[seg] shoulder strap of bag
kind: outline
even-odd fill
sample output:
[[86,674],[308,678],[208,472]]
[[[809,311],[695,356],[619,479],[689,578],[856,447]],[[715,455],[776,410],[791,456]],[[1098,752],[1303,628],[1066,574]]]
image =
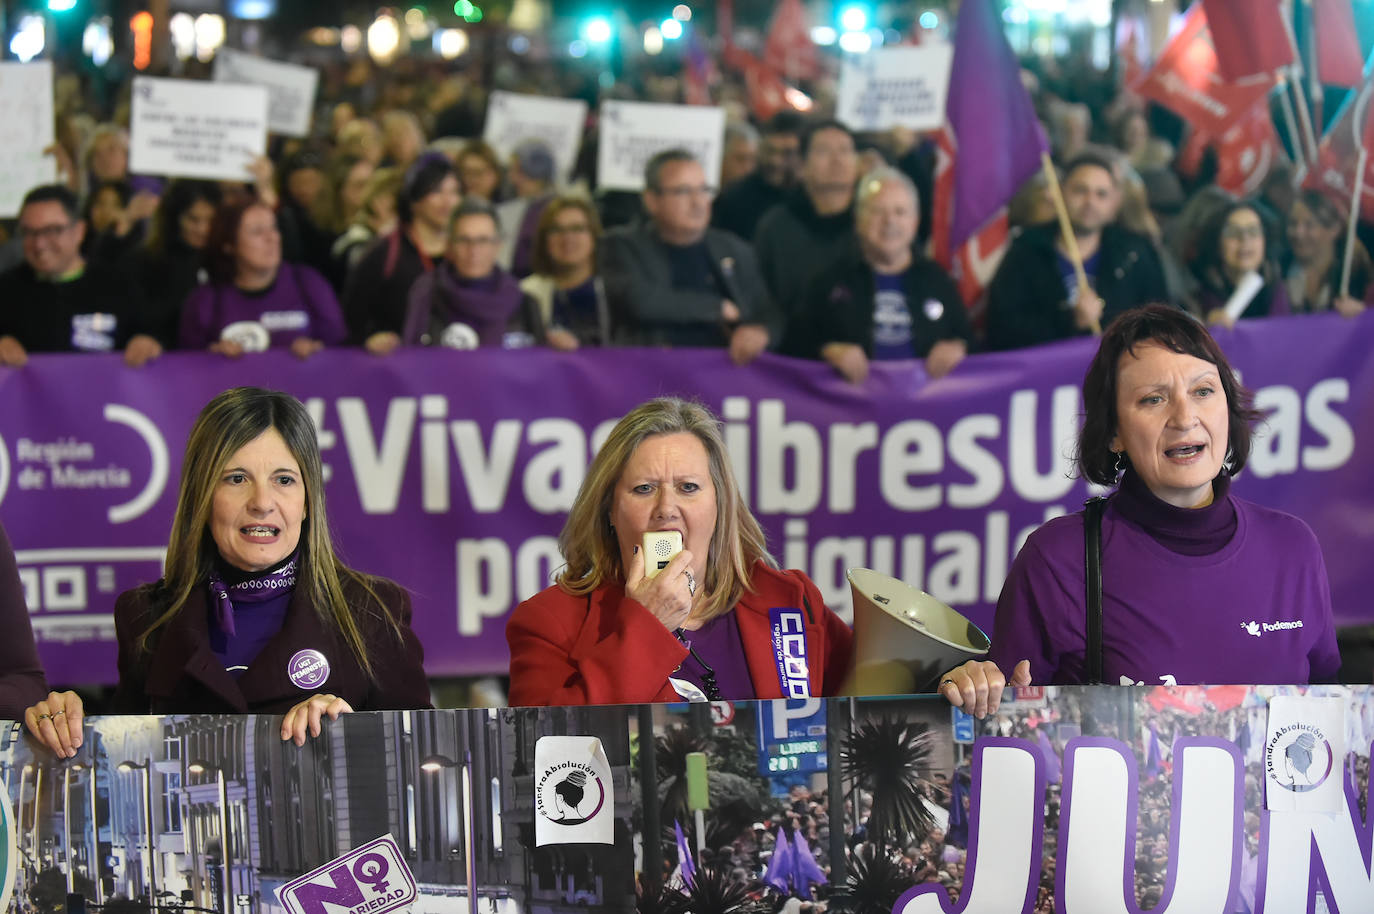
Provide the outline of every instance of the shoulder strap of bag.
[[1094,497],[1085,502],[1084,525],[1085,529],[1086,605],[1086,644],[1084,664],[1084,684],[1101,685],[1103,668],[1102,643],[1102,575],[1101,552],[1101,523],[1106,501],[1104,497]]

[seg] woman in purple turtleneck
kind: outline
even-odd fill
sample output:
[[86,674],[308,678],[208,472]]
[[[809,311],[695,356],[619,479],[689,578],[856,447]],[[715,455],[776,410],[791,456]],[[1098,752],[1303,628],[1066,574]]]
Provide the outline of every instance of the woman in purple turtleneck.
[[[1096,484],[1119,486],[1106,502],[1101,521],[1102,591],[1101,682],[1122,685],[1292,683],[1334,680],[1340,667],[1326,572],[1318,541],[1304,521],[1231,495],[1231,477],[1243,468],[1251,450],[1251,423],[1259,416],[1221,351],[1202,325],[1178,309],[1157,305],[1124,313],[1109,326],[1083,384],[1086,421],[1079,437],[1078,462],[1082,475]],[[1081,512],[1052,520],[1032,534],[1014,562],[997,604],[990,661],[970,661],[945,675],[939,692],[979,717],[996,710],[1004,685],[1085,683],[1086,640],[1085,521]]]
[[309,266],[283,262],[281,239],[274,211],[264,202],[251,199],[241,204],[222,207],[216,214],[206,246],[212,282],[193,291],[184,304],[178,338],[179,349],[207,349],[232,357],[269,348],[288,348],[302,359],[327,346],[342,343],[348,332],[338,300],[326,279]]
[[490,203],[470,196],[456,208],[450,222],[448,246],[443,263],[415,281],[409,293],[402,342],[406,345],[439,345],[462,349],[501,346],[508,331],[522,332],[529,342],[543,338],[543,332],[530,325],[532,309],[515,278],[496,263],[501,237],[499,224]]

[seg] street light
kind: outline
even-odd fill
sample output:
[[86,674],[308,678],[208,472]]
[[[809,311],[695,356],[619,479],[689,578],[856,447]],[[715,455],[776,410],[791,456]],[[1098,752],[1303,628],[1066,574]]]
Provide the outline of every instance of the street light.
[[434,754],[423,759],[420,764],[421,770],[433,774],[449,768],[461,768],[461,794],[463,818],[465,853],[465,868],[469,901],[469,914],[478,914],[477,883],[475,845],[475,820],[473,808],[474,799],[471,778],[471,752],[466,750],[464,761],[462,765],[444,755]]
[[223,768],[205,760],[194,760],[188,764],[188,772],[195,774],[203,774],[212,769],[215,773],[217,783],[221,842],[222,890],[223,911],[230,911],[231,888],[230,851],[230,839],[228,823],[226,787]]
[[70,822],[70,782],[72,771],[82,771],[84,766],[79,763],[64,765],[63,776],[62,810],[63,834],[63,847],[65,858],[66,881],[68,894],[74,893],[74,857],[71,845]]
[[151,904],[157,904],[156,879],[156,860],[151,789],[151,758],[139,763],[128,760],[120,762],[117,767],[120,772],[140,771],[143,812],[146,824],[148,877],[148,897]]

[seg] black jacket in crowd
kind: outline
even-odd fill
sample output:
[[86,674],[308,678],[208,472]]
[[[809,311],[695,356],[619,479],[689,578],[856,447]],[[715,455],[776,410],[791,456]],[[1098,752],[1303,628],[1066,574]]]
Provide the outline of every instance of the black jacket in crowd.
[[764,180],[760,172],[756,170],[722,189],[713,204],[711,224],[717,228],[731,232],[747,241],[752,241],[759,221],[765,212],[786,198],[787,188],[773,185]]
[[[788,336],[798,330],[798,316],[803,307],[807,285],[813,274],[825,266],[841,252],[854,236],[854,215],[851,207],[836,215],[822,216],[818,214],[804,188],[797,188],[781,203],[771,208],[759,221],[753,241],[760,269],[773,300],[784,318]],[[782,351],[794,351],[798,346],[786,337],[782,344]]]
[[[857,243],[851,243],[839,257],[814,276],[809,286],[797,332],[788,335],[798,348],[788,353],[800,357],[818,359],[823,346],[834,341],[861,345],[869,358],[873,356],[876,282],[873,269],[863,258]],[[923,359],[937,342],[959,339],[972,344],[972,331],[967,312],[955,283],[946,271],[933,261],[916,255],[903,275],[903,290],[912,319],[912,356]]]
[[[1026,228],[1012,243],[989,286],[987,301],[987,348],[991,350],[1018,349],[1066,339],[1088,332],[1075,327],[1073,311],[1057,264],[1055,242],[1059,233],[1056,222]],[[1105,303],[1101,323],[1104,328],[1121,312],[1150,303],[1169,303],[1162,265],[1150,239],[1111,224],[1102,230],[1095,289]]]
[[721,346],[729,343],[729,330],[720,318],[723,298],[729,298],[741,312],[740,324],[763,324],[770,332],[770,345],[775,347],[782,329],[749,245],[729,232],[708,228],[704,238],[713,268],[715,284],[723,291],[721,295],[672,287],[672,266],[667,249],[650,225],[616,228],[602,237],[600,273],[615,322],[626,329],[624,342],[632,345]]

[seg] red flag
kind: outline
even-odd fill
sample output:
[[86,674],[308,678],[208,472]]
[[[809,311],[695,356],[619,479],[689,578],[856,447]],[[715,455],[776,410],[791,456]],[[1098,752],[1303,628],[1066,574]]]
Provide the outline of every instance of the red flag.
[[734,0],[717,0],[716,7],[716,17],[717,31],[726,46],[733,46],[734,18]]
[[1164,48],[1154,66],[1140,83],[1138,92],[1179,114],[1195,128],[1209,135],[1221,135],[1249,111],[1254,104],[1268,94],[1274,83],[1274,75],[1267,73],[1227,82],[1218,72],[1218,59],[1201,4],[1194,4],[1187,12],[1183,26]]
[[800,0],[783,0],[774,11],[764,51],[764,62],[789,79],[795,80],[816,78],[820,73],[820,65],[816,47],[810,36],[805,11]]
[[1214,183],[1231,193],[1241,197],[1254,195],[1273,166],[1284,155],[1274,128],[1268,100],[1264,99],[1254,104],[1248,112],[1219,137],[1194,130],[1185,143],[1176,160],[1176,168],[1187,177],[1195,176],[1207,147],[1215,148],[1218,170]]
[[962,299],[969,307],[971,319],[977,327],[982,325],[984,304],[983,295],[1009,245],[1010,232],[1006,206],[1002,207],[965,241],[952,250],[949,246],[951,211],[955,188],[956,146],[950,129],[947,125],[936,134],[937,158],[934,186],[932,241],[934,259],[947,269],[958,286]]
[[1139,35],[1136,19],[1124,19],[1118,31],[1118,56],[1122,63],[1123,85],[1128,88],[1134,88],[1144,74],[1141,64],[1139,48]]
[[[1359,148],[1355,136],[1355,110],[1360,99],[1353,92],[1343,105],[1334,122],[1323,137],[1318,147],[1318,159],[1304,181],[1304,187],[1320,189],[1340,201],[1342,208],[1350,207],[1354,196]],[[1374,119],[1370,116],[1374,107],[1374,99],[1360,106],[1364,116],[1363,143],[1368,154],[1360,198],[1360,217],[1366,220],[1374,220]]]
[[1212,38],[1220,74],[1230,82],[1258,74],[1271,75],[1277,70],[1294,62],[1294,51],[1278,0],[1203,0],[1206,18],[1211,25]]
[[1312,24],[1316,50],[1317,69],[1320,83],[1351,88],[1360,86],[1363,81],[1363,59],[1350,0],[1312,0]]
[[707,106],[713,104],[709,85],[718,79],[713,62],[697,29],[692,29],[688,37],[687,52],[684,56],[683,76],[684,80],[684,99],[687,104]]
[[727,44],[723,50],[722,63],[744,76],[749,106],[754,117],[761,122],[766,121],[778,112],[791,106],[787,98],[788,86],[776,71],[749,52],[733,44]]
[[1222,188],[1240,197],[1248,197],[1258,193],[1261,185],[1276,161],[1283,155],[1266,99],[1254,105],[1249,112],[1215,141],[1218,156],[1219,168],[1215,181]]

